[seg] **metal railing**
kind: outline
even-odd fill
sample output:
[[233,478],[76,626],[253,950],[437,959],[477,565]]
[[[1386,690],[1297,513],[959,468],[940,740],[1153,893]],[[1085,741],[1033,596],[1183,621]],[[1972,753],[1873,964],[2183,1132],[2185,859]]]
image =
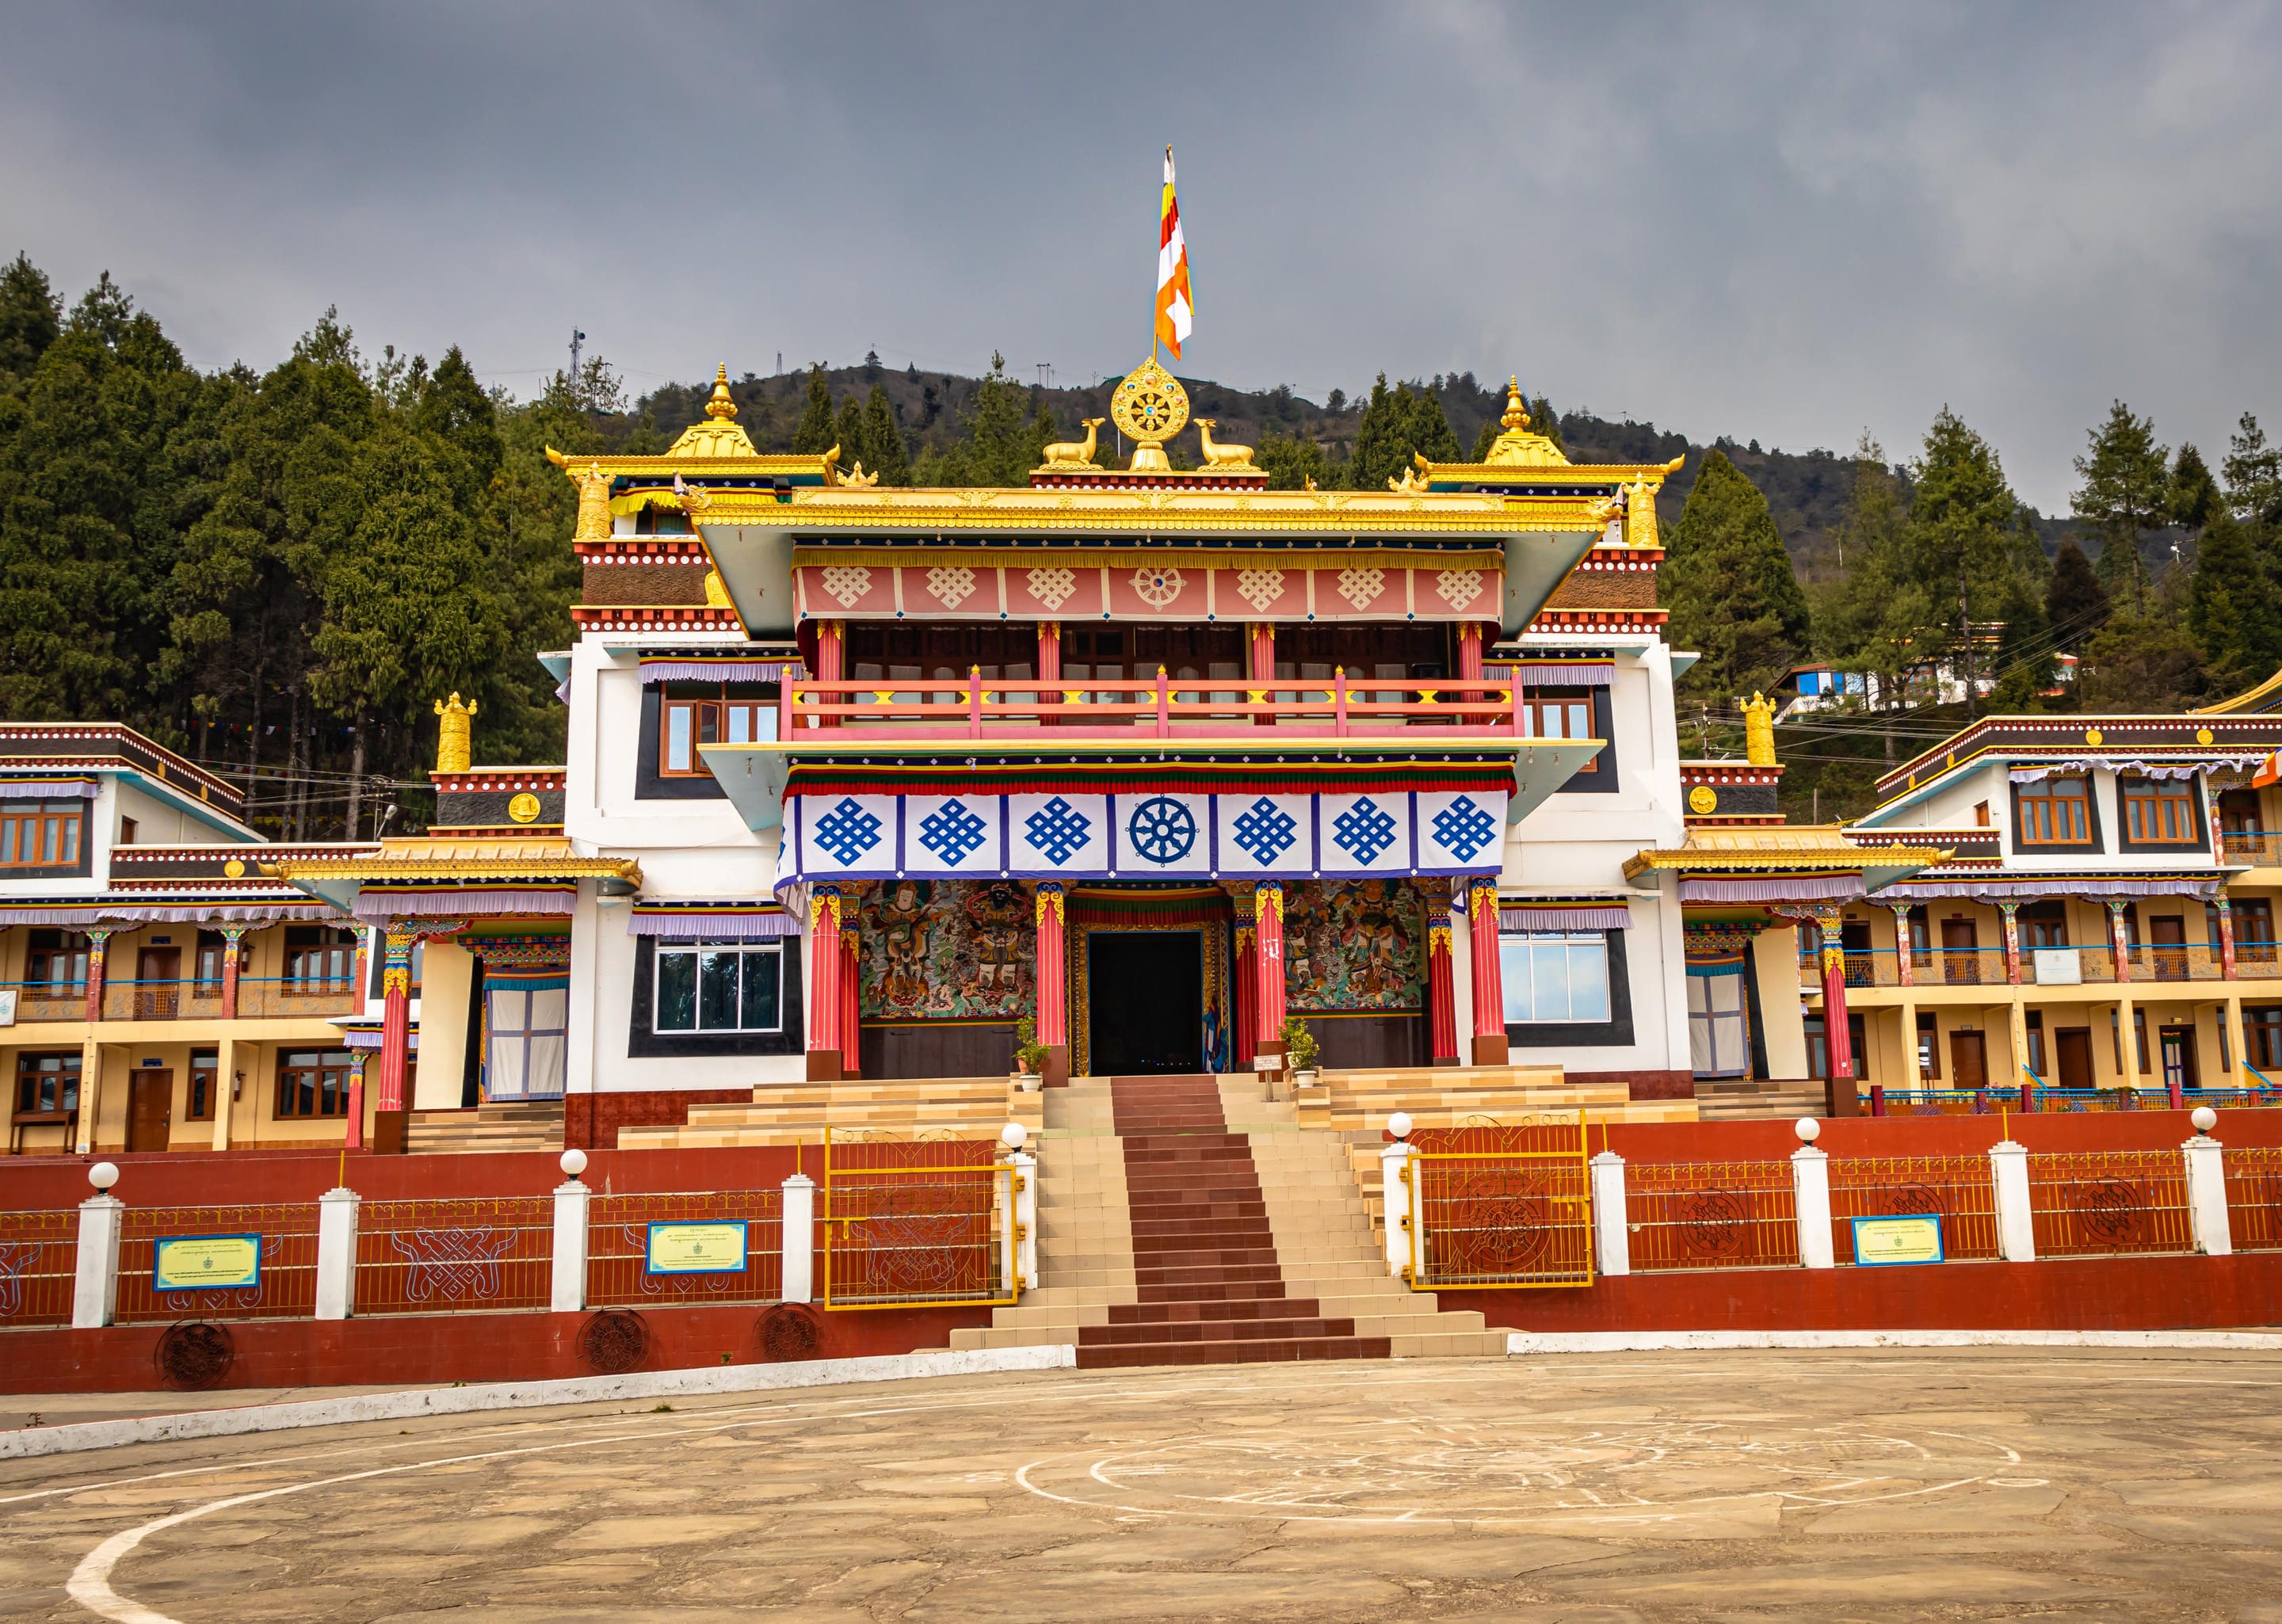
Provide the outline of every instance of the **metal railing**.
[[551,1302],[552,1200],[546,1196],[363,1203],[359,1213],[353,1311],[359,1315],[547,1309]]
[[40,981],[31,982],[0,983],[0,991],[12,991],[17,994],[15,1017],[19,1023],[42,1021],[83,1021],[86,1016],[87,989],[84,982]]
[[[595,1196],[589,1210],[586,1300],[590,1307],[650,1306],[773,1302],[781,1296],[781,1191],[774,1189]],[[650,1268],[651,1225],[717,1225],[732,1223],[744,1225],[744,1266],[740,1272],[653,1272]]]
[[[117,1319],[120,1324],[192,1319],[307,1317],[314,1311],[318,1213],[316,1203],[276,1205],[128,1208],[123,1212]],[[235,1235],[257,1235],[260,1241],[259,1283],[244,1288],[157,1289],[154,1275],[156,1244],[159,1240]]]
[[1874,1089],[1874,1101],[1883,1108],[1874,1114],[1890,1116],[1974,1116],[1996,1115],[2006,1110],[2020,1109],[2018,1089],[1881,1088]]
[[2230,862],[2261,866],[2282,865],[2282,831],[2245,831],[2224,832],[2222,836],[2224,854]]
[[[240,978],[237,988],[237,1013],[239,1017],[270,1018],[353,1013],[362,1005],[353,980],[346,978]],[[112,1021],[220,1017],[223,1009],[223,985],[214,980],[125,981],[106,979],[103,986],[102,1019]],[[84,1012],[84,987],[71,1016],[47,1018],[81,1018]]]
[[2177,1149],[2030,1154],[2027,1160],[2036,1256],[2046,1257],[2178,1253],[2194,1249],[2183,1158]]
[[2282,1148],[2227,1147],[2223,1153],[2222,1163],[2232,1247],[2238,1250],[2282,1249]]
[[1843,1266],[1855,1261],[1852,1222],[1854,1218],[1933,1215],[1941,1218],[1944,1260],[1996,1259],[1998,1253],[1994,1183],[1989,1160],[1984,1155],[1911,1158],[1833,1158],[1828,1163],[1831,1203],[1834,1258]]
[[0,1328],[69,1325],[72,1318],[76,1258],[77,1213],[70,1210],[0,1211]]
[[1626,1169],[1632,1267],[1636,1271],[1798,1266],[1800,1262],[1792,1171],[1788,1162],[1638,1164]]
[[1421,1133],[1403,1172],[1416,1182],[1409,1282],[1413,1290],[1474,1287],[1589,1287],[1595,1277],[1587,1132],[1580,1111],[1574,1120],[1556,1117],[1494,1127]]
[[1021,1282],[1012,1263],[1017,1170],[993,1163],[994,1141],[904,1140],[876,1131],[852,1141],[827,1131],[824,1147],[822,1297],[827,1308],[1008,1304],[1018,1301]]

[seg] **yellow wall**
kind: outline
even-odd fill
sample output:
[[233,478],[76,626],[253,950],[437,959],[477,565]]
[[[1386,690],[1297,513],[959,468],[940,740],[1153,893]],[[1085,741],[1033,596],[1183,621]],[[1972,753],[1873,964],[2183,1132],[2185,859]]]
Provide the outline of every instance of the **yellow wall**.
[[427,943],[422,969],[418,1065],[412,1110],[455,1109],[461,1104],[466,1049],[470,1036],[467,1019],[470,987],[475,963],[473,956],[459,946],[439,940]]

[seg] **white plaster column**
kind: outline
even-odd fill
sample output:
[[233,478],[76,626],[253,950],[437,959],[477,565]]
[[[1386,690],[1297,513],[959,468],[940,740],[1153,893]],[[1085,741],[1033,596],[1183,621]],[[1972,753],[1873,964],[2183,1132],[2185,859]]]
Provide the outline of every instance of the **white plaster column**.
[[1623,1158],[1612,1151],[1605,1150],[1592,1158],[1589,1164],[1591,1199],[1598,1272],[1605,1277],[1630,1274],[1628,1213]]
[[560,1164],[567,1180],[555,1188],[550,1310],[556,1312],[577,1312],[586,1307],[589,1214],[593,1190],[578,1179],[588,1161],[584,1152],[574,1148],[563,1152]]
[[782,1302],[806,1303],[814,1301],[815,1181],[797,1172],[781,1182],[780,1231],[781,1258],[780,1297]]
[[1819,1137],[1820,1125],[1813,1117],[1802,1117],[1796,1125],[1802,1145],[1791,1155],[1799,1255],[1803,1267],[1826,1270],[1835,1266],[1828,1155],[1812,1142]]
[[103,1327],[113,1323],[117,1304],[120,1255],[125,1203],[108,1193],[119,1176],[117,1165],[105,1161],[94,1165],[88,1176],[98,1193],[81,1203],[76,1249],[72,1325],[74,1328]]
[[1991,1147],[1990,1151],[1999,1250],[2003,1261],[2034,1262],[2036,1256],[2026,1147],[2007,1139]]
[[1009,1160],[1015,1171],[1016,1189],[1014,1196],[1017,1240],[1016,1265],[1024,1290],[1036,1290],[1038,1287],[1037,1241],[1037,1157],[1026,1151],[1017,1151]]
[[1389,1276],[1404,1279],[1412,1261],[1412,1238],[1417,1210],[1415,1182],[1410,1174],[1414,1150],[1408,1138],[1412,1125],[1407,1113],[1397,1112],[1388,1119],[1387,1129],[1395,1141],[1382,1149],[1382,1183],[1386,1253]]
[[2232,1255],[2231,1218],[2226,1200],[2222,1144],[2208,1134],[2217,1117],[2209,1107],[2200,1107],[2191,1118],[2198,1133],[2182,1144],[2189,1211],[2196,1250],[2208,1256]]
[[345,1320],[353,1314],[361,1195],[343,1186],[323,1193],[319,1199],[319,1225],[316,1265],[314,1318],[321,1320]]

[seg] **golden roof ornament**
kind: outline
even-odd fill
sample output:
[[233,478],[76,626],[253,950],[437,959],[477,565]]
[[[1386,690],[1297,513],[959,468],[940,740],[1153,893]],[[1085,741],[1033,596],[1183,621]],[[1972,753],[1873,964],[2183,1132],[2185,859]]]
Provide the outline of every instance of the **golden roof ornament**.
[[1211,431],[1217,427],[1217,420],[1199,418],[1194,420],[1199,428],[1207,468],[1216,470],[1253,470],[1254,447],[1246,445],[1215,442]]
[[1625,488],[1626,499],[1624,537],[1627,545],[1635,548],[1653,548],[1660,545],[1655,502],[1655,489],[1643,476]]
[[550,451],[548,454],[561,460],[567,476],[579,493],[574,543],[608,541],[613,533],[613,520],[609,503],[614,477],[598,460],[588,460],[581,466]]
[[710,398],[703,411],[707,417],[718,420],[732,420],[738,415],[738,408],[729,392],[725,362],[718,366]]
[[1746,754],[1748,764],[1756,767],[1772,767],[1777,765],[1773,721],[1774,706],[1759,693],[1755,692],[1750,700],[1743,705],[1746,731]]
[[1181,384],[1153,358],[1128,375],[1113,393],[1109,413],[1120,429],[1137,443],[1129,466],[1131,472],[1170,472],[1172,468],[1162,448],[1163,443],[1180,432],[1188,421],[1189,402]]
[[1487,465],[1518,467],[1570,467],[1569,460],[1547,436],[1529,431],[1530,417],[1524,404],[1517,376],[1510,378],[1508,404],[1500,421],[1504,431],[1496,437],[1485,460]]
[[667,452],[668,458],[687,460],[753,458],[760,455],[744,429],[734,421],[739,411],[729,391],[726,364],[718,365],[710,396],[703,409],[705,420],[685,429]]
[[473,700],[463,704],[457,691],[451,693],[447,701],[435,701],[433,709],[439,721],[437,760],[433,776],[468,772],[471,761],[471,719],[478,708]]
[[1082,419],[1086,433],[1083,441],[1047,444],[1044,449],[1044,462],[1040,470],[1064,469],[1098,470],[1098,466],[1093,460],[1097,446],[1098,429],[1106,418]]

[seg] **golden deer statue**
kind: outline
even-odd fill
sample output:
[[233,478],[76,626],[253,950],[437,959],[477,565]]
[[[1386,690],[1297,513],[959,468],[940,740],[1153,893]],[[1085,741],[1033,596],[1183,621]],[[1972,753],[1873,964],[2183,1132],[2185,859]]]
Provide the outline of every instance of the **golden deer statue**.
[[1217,420],[1196,418],[1207,468],[1250,468],[1253,465],[1254,448],[1250,445],[1215,443],[1210,431],[1217,426]]
[[1054,443],[1047,445],[1044,451],[1045,465],[1051,467],[1067,467],[1092,468],[1096,450],[1098,428],[1105,421],[1102,417],[1082,421],[1087,435],[1082,442]]

